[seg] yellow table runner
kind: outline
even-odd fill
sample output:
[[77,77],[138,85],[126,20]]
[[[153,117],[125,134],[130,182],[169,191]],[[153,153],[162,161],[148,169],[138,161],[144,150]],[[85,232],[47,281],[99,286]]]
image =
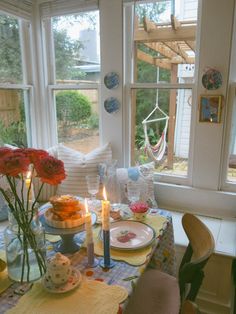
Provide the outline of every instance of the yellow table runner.
[[39,282],[35,283],[31,291],[30,291],[22,297],[15,307],[6,312],[9,314],[85,314],[117,314],[119,308],[119,304],[125,300],[128,296],[126,289],[120,286],[110,286],[102,282],[86,280],[84,280],[79,287],[72,291],[62,294],[55,294],[47,292]]
[[[151,245],[147,247],[142,249],[130,251],[122,251],[111,249],[111,257],[116,260],[124,261],[132,265],[137,266],[144,264],[147,258],[150,254],[152,250],[152,249]],[[154,229],[156,233],[157,238],[160,233],[160,231],[163,227],[167,220],[166,218],[158,215],[147,215],[147,216],[144,222],[145,223],[149,225]],[[103,256],[103,244],[101,240],[99,238],[99,233],[101,229],[101,226],[94,229],[94,248],[95,254],[102,256]]]

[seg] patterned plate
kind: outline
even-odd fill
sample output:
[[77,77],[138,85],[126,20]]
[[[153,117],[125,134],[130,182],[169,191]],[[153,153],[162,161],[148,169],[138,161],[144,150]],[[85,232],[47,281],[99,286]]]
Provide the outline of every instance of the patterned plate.
[[104,106],[105,110],[109,113],[114,113],[118,111],[120,107],[120,103],[119,103],[118,99],[114,98],[115,97],[111,97],[107,99],[104,102]]
[[[110,231],[110,244],[111,248],[115,249],[124,250],[135,250],[143,248],[151,244],[155,238],[155,232],[153,228],[146,224],[141,222],[135,221],[124,220],[122,221],[118,221],[111,224]],[[102,231],[101,234],[102,237]]]
[[208,90],[215,90],[221,87],[222,85],[222,76],[220,72],[214,69],[208,69],[202,77],[202,83],[204,87]]
[[118,74],[114,72],[109,72],[111,73],[106,74],[104,78],[104,82],[105,86],[109,89],[113,89],[118,87],[119,85],[119,78]]
[[45,275],[42,279],[42,284],[45,289],[49,292],[54,293],[64,293],[69,291],[75,288],[81,283],[82,277],[80,271],[74,268],[73,267],[71,275],[69,278],[68,282],[62,285],[56,285],[50,281],[46,279]]

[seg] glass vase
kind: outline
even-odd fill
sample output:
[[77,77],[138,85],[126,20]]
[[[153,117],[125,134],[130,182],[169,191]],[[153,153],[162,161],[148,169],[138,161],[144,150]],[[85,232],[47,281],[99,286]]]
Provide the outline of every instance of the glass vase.
[[45,264],[46,253],[45,232],[38,218],[38,212],[35,208],[34,210],[21,213],[14,214],[9,211],[9,226],[5,229],[4,233],[8,274],[9,278],[15,281],[22,282],[31,282],[37,280],[44,274],[46,269]]
[[109,162],[101,164],[101,166],[103,169],[103,184],[105,185],[107,196],[109,200],[113,205],[118,204],[121,202],[120,188],[119,183],[117,179],[116,173],[117,165],[117,160],[112,160]]

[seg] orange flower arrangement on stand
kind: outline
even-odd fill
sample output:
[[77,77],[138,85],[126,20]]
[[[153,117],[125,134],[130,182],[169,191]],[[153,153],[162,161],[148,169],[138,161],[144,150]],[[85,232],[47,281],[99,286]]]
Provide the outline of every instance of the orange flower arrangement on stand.
[[[17,149],[13,149],[2,147],[0,150],[0,176],[5,176],[10,190],[10,194],[0,186],[0,191],[8,204],[10,217],[14,220],[14,224],[18,227],[13,229],[22,247],[22,271],[20,281],[30,281],[30,267],[29,248],[33,251],[38,264],[40,275],[42,276],[45,271],[45,248],[41,250],[38,247],[38,242],[36,238],[36,223],[34,219],[37,209],[38,199],[45,183],[52,185],[56,185],[66,178],[63,162],[49,155],[46,151],[42,150],[29,148]],[[36,197],[32,197],[33,185],[32,181],[34,177],[38,177],[41,182],[41,185],[37,193]],[[26,175],[29,170],[31,174],[26,185]]]

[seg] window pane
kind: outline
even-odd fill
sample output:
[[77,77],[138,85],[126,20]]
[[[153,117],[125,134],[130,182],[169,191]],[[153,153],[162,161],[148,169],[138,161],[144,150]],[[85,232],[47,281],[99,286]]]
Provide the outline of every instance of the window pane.
[[[191,105],[192,89],[158,89],[138,89],[132,91],[132,102],[136,108],[135,131],[135,150],[133,154],[136,163],[146,163],[150,161],[156,161],[156,168],[157,172],[186,176],[188,168],[189,143],[190,133]],[[157,102],[160,109],[157,109],[148,117],[155,107]]]
[[[193,82],[195,63],[195,40],[197,20],[197,12],[198,0],[187,0],[185,1],[169,1],[147,2],[135,5],[135,11],[138,23],[134,23],[134,38],[136,45],[134,45],[136,59],[134,64],[135,74],[134,81],[139,82],[153,83],[158,82],[165,82],[178,83]],[[171,75],[176,72],[176,75]]]
[[61,83],[69,84],[77,82],[82,82],[99,81],[100,73],[100,49],[99,42],[100,44],[99,31],[99,11],[92,11],[90,12],[84,12],[79,14],[56,17],[52,19],[53,23],[53,30],[56,68],[56,77],[57,83],[63,84]]
[[19,28],[18,19],[2,14],[0,14],[0,61],[1,59],[0,66],[0,83],[22,83],[22,64],[20,44]]
[[99,146],[99,127],[98,104],[98,95],[97,90],[71,90],[55,91],[57,121],[58,141],[71,148],[73,148],[85,153],[89,152]]
[[9,144],[14,145],[20,147],[27,147],[27,136],[26,125],[29,129],[28,119],[26,119],[26,114],[28,107],[28,92],[20,90],[7,90],[1,89],[0,92],[0,143],[1,147],[4,144]]
[[233,108],[232,119],[231,132],[230,147],[230,151],[228,168],[227,179],[232,182],[235,183],[236,183],[236,122],[235,124],[236,118],[236,99],[234,99]]

